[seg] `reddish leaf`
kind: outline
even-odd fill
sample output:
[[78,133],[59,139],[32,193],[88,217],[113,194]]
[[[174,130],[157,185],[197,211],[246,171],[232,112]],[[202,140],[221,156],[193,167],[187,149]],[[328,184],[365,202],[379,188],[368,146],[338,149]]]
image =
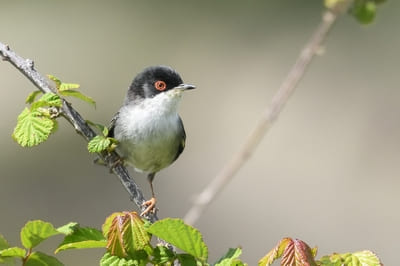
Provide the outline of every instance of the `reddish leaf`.
[[119,216],[114,217],[107,236],[107,248],[111,254],[122,258],[125,258],[127,255],[123,242],[123,225],[125,220],[126,220],[125,216],[123,216],[119,215]]
[[[115,213],[111,215],[112,219],[111,225],[109,227],[105,224],[102,228],[107,232],[103,232],[107,235],[107,248],[111,255],[117,256],[121,258],[125,258],[129,256],[129,255],[134,256],[135,252],[144,250],[149,244],[150,240],[150,236],[144,228],[144,224],[142,220],[136,212],[125,212],[121,213]],[[110,218],[107,218],[106,223],[109,223]]]
[[295,240],[291,239],[291,240],[285,249],[282,258],[281,265],[286,266],[297,266],[295,265],[304,266],[316,266],[316,263],[313,256],[313,252],[312,252],[310,247],[304,242],[300,240],[296,239]]

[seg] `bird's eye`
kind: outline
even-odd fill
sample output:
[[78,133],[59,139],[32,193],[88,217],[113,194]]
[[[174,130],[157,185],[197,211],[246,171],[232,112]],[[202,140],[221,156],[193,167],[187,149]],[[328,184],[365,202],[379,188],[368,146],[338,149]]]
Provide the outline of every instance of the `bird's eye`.
[[162,91],[166,89],[167,87],[166,83],[165,82],[160,80],[161,81],[156,81],[154,85],[154,86],[157,90]]

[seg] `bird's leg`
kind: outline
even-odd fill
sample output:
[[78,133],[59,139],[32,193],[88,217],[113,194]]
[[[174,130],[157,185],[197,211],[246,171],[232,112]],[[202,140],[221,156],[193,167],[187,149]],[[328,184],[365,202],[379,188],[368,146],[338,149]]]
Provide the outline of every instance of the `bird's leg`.
[[147,206],[145,210],[140,214],[142,216],[150,212],[155,212],[156,210],[155,206],[156,204],[156,199],[153,187],[153,183],[152,183],[154,179],[155,175],[155,173],[152,173],[148,174],[147,178],[150,184],[151,191],[152,195],[152,198],[149,200],[143,203],[143,206]]

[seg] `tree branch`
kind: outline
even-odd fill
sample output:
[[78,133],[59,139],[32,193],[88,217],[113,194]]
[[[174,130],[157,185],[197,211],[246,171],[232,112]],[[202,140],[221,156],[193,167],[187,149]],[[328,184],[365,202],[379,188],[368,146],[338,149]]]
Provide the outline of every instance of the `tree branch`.
[[[44,93],[49,93],[49,92],[57,94],[57,91],[51,87],[47,79],[35,70],[33,61],[29,59],[24,59],[13,51],[6,45],[0,42],[0,55],[3,60],[11,63],[16,68],[36,86],[40,90]],[[114,152],[110,153],[104,152],[97,154],[117,176],[122,184],[129,194],[131,199],[138,207],[143,212],[146,208],[142,205],[145,201],[143,194],[138,186],[130,176],[126,168],[122,164],[117,163],[120,159],[119,155]],[[87,142],[97,135],[88,125],[82,117],[71,105],[71,104],[61,97],[63,103],[60,111],[62,115]],[[150,213],[145,217],[152,222],[158,220],[156,214]]]
[[222,169],[219,173],[198,196],[184,218],[185,222],[189,224],[194,224],[199,218],[205,209],[215,198],[251,156],[262,139],[271,127],[278,117],[283,108],[294,91],[327,35],[337,18],[337,14],[327,10],[323,15],[322,20],[309,41],[301,52],[297,60],[291,69],[287,76],[274,96],[269,106],[264,111],[253,130],[250,133],[243,145],[233,157]]

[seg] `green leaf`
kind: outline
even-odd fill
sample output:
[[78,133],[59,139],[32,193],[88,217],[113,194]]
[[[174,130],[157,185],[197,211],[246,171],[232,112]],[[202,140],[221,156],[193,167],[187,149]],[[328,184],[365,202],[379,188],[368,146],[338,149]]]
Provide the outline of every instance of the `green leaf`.
[[175,260],[175,255],[168,247],[164,246],[156,246],[153,250],[153,254],[152,252],[153,257],[152,262],[157,265],[159,264],[164,265],[168,262],[172,262],[171,263]]
[[108,252],[106,252],[100,261],[100,266],[146,266],[148,261],[147,259],[138,259],[140,258],[132,259],[122,258],[113,255]]
[[363,250],[365,251],[354,252],[352,255],[357,258],[361,265],[375,266],[379,266],[382,264],[377,256],[377,255],[372,252],[368,250]]
[[110,138],[98,135],[99,136],[96,136],[90,140],[87,147],[88,147],[88,151],[91,153],[95,153],[105,151],[110,146],[111,142]]
[[27,248],[33,248],[35,247],[44,240],[54,235],[56,235],[60,233],[55,229],[51,223],[45,222],[40,220],[36,220],[34,221],[29,221],[29,222],[25,224],[21,231],[21,241],[24,247]]
[[24,264],[24,266],[63,266],[63,264],[56,258],[52,256],[50,256],[41,252],[32,252]]
[[75,225],[73,229],[71,228],[74,231],[66,236],[63,241],[58,247],[55,252],[56,253],[63,250],[72,249],[100,248],[106,247],[107,242],[102,233],[102,232],[94,228],[84,227],[80,227]]
[[282,257],[281,265],[308,265],[312,266],[317,264],[314,260],[317,250],[316,248],[312,249],[304,242],[300,240],[296,239],[287,238],[283,238],[275,247],[275,248],[268,252],[258,263],[259,266],[267,266],[271,265],[277,259]]
[[6,239],[0,233],[0,264],[10,266],[15,265],[15,261],[14,257],[5,257],[1,255],[1,252],[4,250],[9,248],[10,246]]
[[79,226],[79,224],[75,222],[71,222],[67,224],[59,227],[56,229],[58,232],[63,234],[66,235],[72,234]]
[[0,250],[2,250],[10,247],[9,243],[7,241],[4,237],[4,236],[0,234]]
[[236,249],[230,248],[226,254],[221,258],[218,260],[214,266],[224,266],[239,265],[243,265],[243,262],[242,262],[238,259],[242,252],[241,248],[234,248]]
[[115,216],[109,229],[107,235],[107,248],[110,253],[119,257],[133,257],[138,251],[145,250],[150,244],[150,236],[147,232],[144,227],[144,223],[136,212],[123,212],[123,214]]
[[5,257],[17,257],[24,258],[26,254],[26,250],[23,249],[18,247],[11,247],[13,248],[9,248],[2,250],[0,250],[0,256]]
[[54,82],[55,82],[56,87],[58,90],[62,82],[61,81],[61,80],[56,77],[52,75],[48,74],[47,77]]
[[56,94],[52,93],[44,93],[41,98],[39,98],[38,102],[44,102],[48,104],[45,106],[50,106],[61,107],[62,105],[62,101],[60,97]]
[[[197,262],[195,258],[191,255],[187,254],[177,254],[177,258],[181,265],[184,266],[197,266]],[[206,264],[199,264],[202,265],[208,265]]]
[[107,237],[108,233],[109,235],[110,228],[112,224],[115,217],[118,216],[124,215],[124,213],[122,212],[116,212],[114,213],[113,213],[107,217],[102,227],[103,236]]
[[38,90],[31,92],[26,99],[25,102],[29,104],[33,103],[38,95],[42,93],[42,91]]
[[25,108],[23,112],[18,116],[18,121],[13,133],[13,137],[17,142],[19,144],[24,147],[31,147],[39,144],[46,140],[47,140],[55,125],[55,122],[51,119],[42,115],[37,109],[32,111],[27,108]]
[[372,0],[356,0],[352,9],[352,13],[360,23],[364,24],[368,24],[372,22],[374,20],[376,13],[376,5],[374,1]]
[[198,259],[202,261],[207,261],[208,255],[208,249],[203,241],[201,233],[196,229],[186,224],[180,219],[166,218],[167,219],[160,220],[151,225],[147,230],[150,233],[160,238],[193,256]]
[[60,94],[64,96],[71,96],[82,100],[96,107],[96,102],[90,97],[85,95],[78,91],[74,90],[67,89],[65,90],[60,90]]
[[77,89],[81,86],[79,84],[71,83],[61,83],[58,89],[59,89],[60,93],[64,92],[64,91]]
[[61,98],[57,95],[53,93],[47,93],[43,94],[41,98],[40,98],[36,101],[32,103],[30,109],[33,111],[40,108],[41,107],[60,107],[62,106],[62,102]]
[[345,253],[341,254],[335,253],[327,256],[323,256],[319,261],[319,265],[324,266],[339,266],[346,265],[353,266],[357,265],[364,266],[378,266],[382,265],[378,257],[372,252],[368,250],[364,250],[366,251],[362,251],[351,253]]

